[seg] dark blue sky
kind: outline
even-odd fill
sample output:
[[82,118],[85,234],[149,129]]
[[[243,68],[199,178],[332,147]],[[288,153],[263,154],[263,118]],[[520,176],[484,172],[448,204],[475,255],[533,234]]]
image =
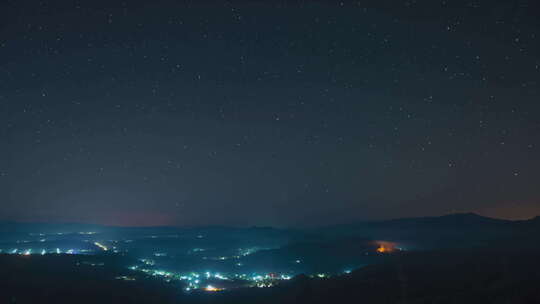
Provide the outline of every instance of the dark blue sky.
[[430,215],[472,211],[497,217],[525,218],[540,214],[540,21],[537,1],[468,0],[362,1],[48,1],[6,0],[0,6],[0,220],[49,221],[76,221],[122,225],[319,225],[356,220]]

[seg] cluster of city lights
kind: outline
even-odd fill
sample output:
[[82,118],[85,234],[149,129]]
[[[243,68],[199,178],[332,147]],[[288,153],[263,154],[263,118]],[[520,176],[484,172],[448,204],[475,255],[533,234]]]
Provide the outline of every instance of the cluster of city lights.
[[[140,266],[138,265],[129,267],[130,270],[142,272],[151,276],[164,278],[163,279],[168,282],[175,281],[184,281],[186,284],[185,291],[200,290],[209,291],[213,292],[227,289],[219,284],[220,281],[237,282],[242,282],[241,287],[271,287],[276,285],[279,281],[292,279],[290,274],[276,274],[272,273],[266,274],[227,274],[216,272],[207,271],[203,272],[189,272],[185,273],[169,271],[160,269],[154,269],[146,267],[155,265],[154,260],[142,259],[140,260],[144,265]],[[217,283],[210,283],[212,282],[219,282]]]
[[58,254],[90,254],[94,252],[94,251],[86,249],[62,249],[58,248],[52,249],[38,249],[28,248],[24,249],[15,248],[4,251],[0,248],[0,253],[11,255],[21,255],[28,256],[35,255]]
[[[202,258],[203,260],[207,260],[222,261],[232,259],[241,259],[241,258],[252,254],[260,250],[267,249],[269,248],[250,247],[252,248],[241,248],[237,249],[238,253],[238,254],[230,256],[223,256],[211,257],[203,256]],[[192,253],[203,252],[207,250],[203,248],[202,248],[194,248],[188,253]],[[237,266],[242,266],[238,264],[242,264],[241,263],[237,263]]]
[[[175,258],[175,254],[164,251],[156,251],[146,258],[140,258],[138,265],[127,267],[132,271],[140,272],[148,276],[159,278],[167,282],[183,282],[184,291],[197,291],[217,292],[229,289],[244,287],[266,288],[275,286],[281,282],[291,279],[295,271],[291,270],[280,273],[251,273],[247,270],[239,270],[228,273],[213,271],[204,271],[180,272],[165,270],[159,266],[162,259]],[[40,233],[31,236],[36,236],[36,240],[32,241],[24,240],[19,240],[14,243],[25,245],[14,245],[19,248],[1,248],[0,253],[25,256],[55,254],[98,254],[102,252],[118,253],[120,249],[116,247],[122,241],[112,240],[100,241],[90,238],[83,239],[87,244],[96,246],[89,249],[82,249],[50,248],[46,249],[38,248],[28,248],[30,242],[42,243],[54,240],[53,235]],[[244,266],[241,259],[265,248],[257,247],[236,248],[230,255],[219,255],[211,256],[206,254],[214,250],[199,247],[188,250],[187,254],[196,254],[201,260],[212,260],[216,261],[233,260],[233,265]],[[387,254],[402,250],[396,243],[384,241],[374,241],[376,246],[373,251],[379,254]],[[136,280],[136,276],[127,274],[114,277],[118,280],[131,281]],[[104,262],[95,262],[79,261],[76,265],[103,266]],[[318,273],[309,275],[314,278],[325,279],[335,274]],[[304,264],[304,260],[300,257],[296,257],[290,260],[290,264]],[[92,235],[97,232],[79,232],[78,235]],[[352,270],[346,269],[340,274],[350,274]],[[133,240],[124,240],[123,242],[133,242]],[[196,238],[205,238],[201,234]],[[54,235],[63,235],[63,233],[55,233]],[[148,238],[159,238],[153,235]],[[176,235],[165,237],[177,237]],[[242,267],[236,269],[246,269]]]

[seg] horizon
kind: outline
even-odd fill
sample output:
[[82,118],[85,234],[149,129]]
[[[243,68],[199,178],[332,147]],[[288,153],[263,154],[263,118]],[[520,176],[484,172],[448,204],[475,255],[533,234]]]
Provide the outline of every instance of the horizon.
[[136,226],[113,225],[85,222],[60,222],[30,221],[20,221],[0,220],[0,224],[35,224],[58,225],[83,225],[104,227],[117,228],[174,228],[187,229],[210,228],[229,228],[240,229],[263,228],[286,230],[300,230],[318,228],[325,228],[335,226],[368,223],[382,223],[391,221],[408,220],[432,218],[440,218],[456,216],[466,216],[471,215],[487,219],[491,219],[509,222],[524,222],[534,220],[540,217],[540,214],[524,219],[513,219],[487,216],[474,212],[457,212],[438,215],[419,216],[407,217],[368,220],[364,219],[360,219],[348,222],[330,224],[315,226],[282,226],[260,225],[237,226],[221,224],[199,225],[188,225],[184,226],[180,225],[144,225]]

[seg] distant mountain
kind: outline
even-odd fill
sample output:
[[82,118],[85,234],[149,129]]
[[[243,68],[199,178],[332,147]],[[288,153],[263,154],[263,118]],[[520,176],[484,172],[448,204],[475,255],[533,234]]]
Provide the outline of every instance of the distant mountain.
[[475,213],[456,213],[447,215],[432,217],[408,218],[400,219],[396,219],[382,222],[385,224],[389,224],[396,223],[403,224],[407,223],[412,224],[443,225],[470,225],[493,224],[500,224],[509,223],[513,221],[491,218],[482,216]]
[[473,213],[460,213],[434,217],[407,218],[372,222],[363,222],[338,225],[317,229],[316,233],[330,237],[354,236],[399,242],[412,248],[470,247],[482,246],[498,241],[507,241],[518,236],[532,237],[530,231],[540,227],[540,217],[523,221],[514,221],[490,218]]
[[533,218],[528,220],[522,221],[523,222],[530,225],[540,225],[540,216],[537,216]]
[[53,233],[67,233],[90,232],[135,232],[158,233],[190,232],[195,233],[218,233],[225,232],[230,234],[239,233],[258,233],[275,234],[292,232],[292,230],[274,228],[270,227],[250,227],[244,228],[240,227],[218,226],[189,226],[185,227],[179,226],[110,226],[94,224],[78,223],[52,223],[28,222],[0,221],[0,232],[30,232]]
[[458,225],[482,225],[503,224],[507,224],[515,222],[510,220],[498,219],[482,216],[475,213],[456,213],[440,216],[424,217],[402,218],[388,220],[361,222],[352,223],[336,226],[375,226],[379,225],[388,227],[389,226],[397,226],[401,227],[406,226],[432,225],[435,226]]
[[47,223],[5,222],[0,222],[0,232],[7,233],[11,232],[26,233],[67,233],[90,232],[97,232],[105,230],[107,228],[104,226],[91,224],[71,223]]
[[458,213],[442,216],[395,219],[382,221],[358,222],[305,230],[280,229],[268,227],[253,227],[245,228],[218,226],[194,227],[118,227],[71,223],[30,223],[0,222],[0,233],[4,234],[31,233],[61,233],[100,232],[127,235],[178,235],[198,237],[210,236],[214,240],[220,237],[225,242],[237,239],[246,239],[269,240],[265,243],[280,245],[288,242],[325,241],[335,239],[360,238],[375,240],[383,240],[397,242],[405,249],[484,246],[489,243],[520,239],[529,239],[536,236],[536,231],[540,230],[540,216],[529,220],[513,221],[486,217],[473,213]]

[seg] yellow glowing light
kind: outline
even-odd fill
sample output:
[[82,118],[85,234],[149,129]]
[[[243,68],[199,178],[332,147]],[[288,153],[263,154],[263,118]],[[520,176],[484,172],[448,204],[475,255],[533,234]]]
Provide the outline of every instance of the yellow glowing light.
[[377,241],[378,248],[375,250],[379,253],[390,253],[395,251],[396,249],[396,243],[384,241]]
[[94,246],[95,245],[105,251],[109,250],[108,249],[106,246],[98,242],[94,242]]
[[223,290],[223,288],[218,288],[211,285],[209,285],[205,287],[204,290],[207,291],[211,292],[215,292]]

